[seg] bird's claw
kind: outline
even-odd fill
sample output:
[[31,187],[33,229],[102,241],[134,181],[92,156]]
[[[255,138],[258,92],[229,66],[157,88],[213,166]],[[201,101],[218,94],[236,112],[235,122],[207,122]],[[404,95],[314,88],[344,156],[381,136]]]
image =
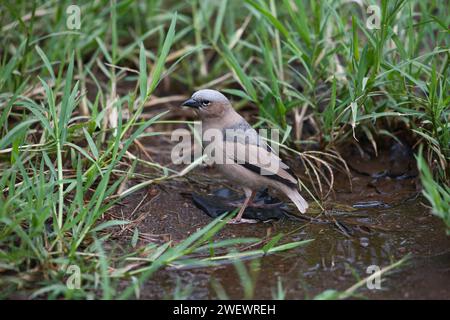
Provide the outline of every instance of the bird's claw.
[[259,221],[252,219],[243,219],[245,218],[238,219],[234,218],[230,220],[226,223],[229,224],[233,224],[250,223],[256,223]]

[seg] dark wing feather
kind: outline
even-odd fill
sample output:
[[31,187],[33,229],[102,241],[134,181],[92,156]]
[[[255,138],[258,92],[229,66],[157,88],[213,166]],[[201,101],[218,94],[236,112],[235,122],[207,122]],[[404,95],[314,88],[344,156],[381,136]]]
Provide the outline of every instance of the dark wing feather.
[[[283,178],[278,175],[274,174],[275,175],[265,175],[263,176],[285,184],[286,185],[290,187],[296,187],[297,183],[292,182],[291,180],[285,179]],[[251,164],[247,162],[248,163],[240,164],[242,166],[251,171],[260,175],[262,175],[261,171],[261,167],[259,167],[256,165]],[[293,175],[291,170],[288,168],[287,172]]]
[[285,184],[290,187],[295,187],[297,184],[297,180],[292,171],[279,157],[262,146],[251,144],[245,144],[237,142],[224,141],[224,151],[227,158],[253,172],[265,177]]

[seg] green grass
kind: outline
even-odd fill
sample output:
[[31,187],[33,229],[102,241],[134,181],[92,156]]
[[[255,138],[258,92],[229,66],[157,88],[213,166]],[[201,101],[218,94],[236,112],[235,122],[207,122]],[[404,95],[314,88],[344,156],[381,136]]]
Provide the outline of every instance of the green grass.
[[441,185],[434,179],[429,167],[423,157],[421,148],[417,157],[417,165],[420,172],[423,189],[422,192],[425,197],[432,206],[432,213],[442,219],[446,227],[446,231],[447,235],[450,235],[450,187],[447,185]]
[[[261,0],[235,1],[193,1],[169,2],[155,0],[145,2],[123,1],[81,1],[81,30],[69,30],[66,26],[66,10],[71,1],[18,1],[0,4],[0,151],[0,274],[1,297],[8,297],[21,290],[29,297],[66,298],[125,298],[139,295],[139,286],[157,270],[168,265],[196,265],[205,267],[234,261],[239,257],[251,258],[305,244],[301,242],[242,252],[210,256],[203,251],[223,225],[218,219],[180,243],[151,244],[128,254],[106,252],[104,248],[115,226],[124,225],[129,221],[105,220],[104,215],[125,197],[151,184],[180,177],[180,172],[141,158],[136,153],[136,139],[147,136],[146,130],[162,123],[166,113],[155,114],[145,105],[155,97],[187,95],[199,87],[214,87],[232,95],[236,108],[250,106],[257,110],[260,125],[282,129],[284,150],[299,156],[307,169],[306,177],[313,181],[313,196],[324,200],[327,194],[322,184],[333,185],[333,166],[346,170],[346,165],[335,149],[341,144],[367,140],[377,152],[379,138],[387,135],[393,138],[401,127],[425,150],[418,159],[426,197],[433,206],[433,212],[448,222],[448,192],[450,148],[449,110],[449,11],[440,1],[381,1],[382,18],[379,31],[365,28],[365,9],[354,3],[342,5],[340,1]],[[69,265],[81,266],[83,284],[81,290],[68,290],[64,283]],[[247,297],[254,289],[243,266],[235,262]],[[236,244],[253,239],[238,239],[223,243],[224,248],[236,250]],[[135,171],[138,164],[150,168],[145,174]],[[135,186],[124,190],[124,181],[135,180]],[[124,278],[129,285],[123,292],[117,289]],[[138,261],[140,268],[130,271],[125,267]],[[281,281],[276,296],[284,297]],[[426,163],[432,164],[432,173],[428,171]],[[147,252],[145,259],[138,255]]]
[[373,284],[373,281],[377,278],[379,278],[381,283],[382,279],[381,276],[385,277],[388,273],[397,268],[399,268],[407,262],[410,257],[406,256],[401,259],[393,263],[388,266],[381,269],[362,279],[358,276],[357,282],[353,285],[344,291],[340,291],[332,289],[325,290],[325,291],[315,296],[313,300],[341,300],[349,298],[354,298],[358,297],[363,298],[365,297],[358,294],[358,290],[366,286],[370,283]]

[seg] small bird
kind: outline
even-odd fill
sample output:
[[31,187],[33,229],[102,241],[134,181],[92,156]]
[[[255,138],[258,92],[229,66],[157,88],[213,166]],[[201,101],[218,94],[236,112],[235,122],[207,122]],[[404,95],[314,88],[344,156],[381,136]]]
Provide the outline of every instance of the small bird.
[[[226,161],[214,164],[226,179],[243,188],[246,198],[237,216],[228,223],[254,222],[251,220],[241,219],[246,207],[252,205],[252,201],[258,190],[269,187],[278,190],[287,196],[296,206],[301,213],[305,213],[309,205],[297,190],[297,179],[291,170],[281,160],[243,117],[235,111],[230,102],[223,94],[218,91],[209,89],[203,89],[194,93],[191,98],[184,102],[181,106],[192,107],[202,121],[202,128],[203,146],[207,146],[212,141],[205,141],[205,137],[208,130],[215,130],[222,133],[222,151]],[[232,131],[235,135],[229,135]]]

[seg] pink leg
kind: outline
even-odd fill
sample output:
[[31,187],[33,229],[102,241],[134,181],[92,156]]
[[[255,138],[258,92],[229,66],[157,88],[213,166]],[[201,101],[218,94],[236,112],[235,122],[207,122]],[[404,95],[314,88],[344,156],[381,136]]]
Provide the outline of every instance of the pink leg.
[[242,218],[242,216],[245,211],[245,210],[249,204],[250,203],[251,203],[253,199],[256,194],[255,192],[249,189],[245,189],[246,197],[246,198],[242,206],[239,211],[238,215],[234,218],[232,219],[227,223],[232,224],[233,224],[241,222],[253,222],[253,220],[245,221]]

